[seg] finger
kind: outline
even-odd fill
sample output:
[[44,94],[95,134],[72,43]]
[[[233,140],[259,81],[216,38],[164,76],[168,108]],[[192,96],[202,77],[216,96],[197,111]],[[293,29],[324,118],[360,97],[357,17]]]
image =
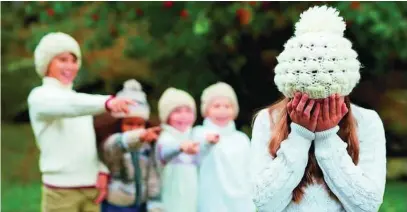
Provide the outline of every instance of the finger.
[[127,104],[122,104],[120,105],[122,112],[123,112],[127,114],[129,113],[129,109]]
[[336,108],[337,115],[340,116],[342,112],[342,104],[344,104],[344,98],[343,96],[341,97],[340,98],[338,94],[338,98]]
[[348,111],[348,109],[345,103],[343,103],[341,109],[342,107],[342,116],[344,116]]
[[160,128],[162,127],[157,127],[159,126],[151,128],[152,131],[158,134],[159,133],[160,133],[162,129]]
[[303,113],[304,116],[308,119],[310,118],[310,114],[315,102],[315,100],[310,100],[307,105]]
[[312,114],[311,119],[313,121],[315,121],[319,118],[317,117],[320,117],[320,112],[321,104],[319,103],[317,104],[316,104],[315,108]]
[[332,94],[329,98],[329,107],[330,117],[334,117],[332,116],[336,115],[336,107],[337,99],[335,93],[333,96]]
[[325,120],[329,120],[329,98],[325,98],[323,103],[322,118]]
[[293,109],[296,108],[302,96],[302,94],[298,92],[295,94],[293,101],[292,99],[292,107]]
[[136,102],[130,99],[126,99],[125,102],[127,105],[132,105],[136,106],[138,104]]
[[287,105],[287,109],[288,113],[291,113],[292,109],[292,100],[288,102]]
[[100,191],[100,193],[95,201],[96,204],[100,204],[105,198],[107,194],[105,190],[101,190],[103,191]]
[[306,103],[308,99],[308,95],[307,94],[303,94],[300,101],[297,106],[296,108],[296,112],[299,114],[302,114]]

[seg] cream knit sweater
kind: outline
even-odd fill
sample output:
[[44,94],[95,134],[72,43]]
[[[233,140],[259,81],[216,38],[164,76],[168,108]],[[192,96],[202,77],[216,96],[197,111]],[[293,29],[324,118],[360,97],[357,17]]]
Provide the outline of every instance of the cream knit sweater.
[[57,79],[45,77],[42,85],[33,89],[29,95],[28,100],[29,112],[31,124],[33,129],[37,144],[40,150],[40,159],[39,163],[42,174],[42,180],[44,184],[60,187],[75,187],[94,186],[96,182],[99,171],[107,172],[106,168],[98,159],[96,147],[96,141],[92,115],[105,112],[105,101],[110,97],[106,96],[85,94],[76,92],[72,90],[72,86],[64,86]]
[[[352,112],[357,121],[357,131],[360,144],[359,164],[355,166],[346,149],[346,145],[337,134],[339,127],[335,127],[324,132],[313,133],[295,123],[291,123],[291,132],[286,140],[282,142],[276,157],[272,158],[268,152],[268,144],[272,134],[270,130],[270,117],[268,111],[264,110],[259,113],[254,123],[251,148],[252,152],[252,188],[254,202],[259,212],[290,211],[322,211],[337,212],[341,211],[356,212],[366,211],[371,212],[378,210],[382,202],[386,176],[386,157],[385,136],[382,121],[376,112],[352,105]],[[306,187],[304,198],[297,204],[292,201],[292,192],[301,180],[308,160],[308,152],[312,142],[314,142],[316,159],[323,172],[325,181],[334,194],[338,197],[339,201],[331,199],[323,186],[316,184]]]

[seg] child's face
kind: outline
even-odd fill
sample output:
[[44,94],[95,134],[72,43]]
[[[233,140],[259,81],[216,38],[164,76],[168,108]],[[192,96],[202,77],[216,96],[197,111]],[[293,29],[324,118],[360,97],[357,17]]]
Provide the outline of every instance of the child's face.
[[215,124],[222,127],[227,125],[230,121],[234,120],[235,116],[235,109],[230,99],[225,97],[217,97],[212,100],[209,105],[206,112],[206,117],[208,118]]
[[168,124],[173,127],[180,131],[184,132],[185,131],[192,126],[195,120],[195,114],[191,107],[185,106],[180,106],[182,107],[178,107],[172,111],[170,115],[169,114]]
[[129,117],[127,118],[123,118],[122,121],[121,126],[122,132],[124,132],[137,129],[143,129],[145,128],[146,122],[143,118],[139,117]]
[[48,69],[47,76],[55,78],[61,82],[63,84],[68,85],[72,83],[76,77],[79,70],[79,65],[76,56],[68,52],[65,52],[54,57],[50,63]]

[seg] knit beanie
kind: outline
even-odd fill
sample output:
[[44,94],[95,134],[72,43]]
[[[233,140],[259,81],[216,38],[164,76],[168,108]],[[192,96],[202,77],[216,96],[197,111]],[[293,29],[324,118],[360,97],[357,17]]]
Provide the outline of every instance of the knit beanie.
[[196,113],[196,106],[195,101],[191,95],[186,92],[185,91],[174,88],[168,88],[168,89],[164,91],[164,92],[160,98],[158,104],[159,116],[162,123],[166,123],[168,120],[169,116],[174,109],[181,106],[187,106],[193,109],[194,113]]
[[34,52],[34,59],[36,71],[40,77],[44,77],[46,75],[48,67],[53,58],[58,55],[65,52],[69,52],[75,55],[77,58],[77,60],[80,68],[81,62],[81,51],[79,45],[75,39],[69,35],[61,32],[53,32],[46,35],[41,39]]
[[203,92],[201,96],[201,112],[202,116],[205,116],[206,111],[212,100],[217,97],[224,97],[229,98],[231,102],[235,109],[235,115],[237,116],[239,112],[239,107],[238,103],[237,96],[234,90],[229,84],[222,82],[218,82],[206,88]]
[[274,80],[279,91],[283,93],[286,97],[292,98],[297,91],[307,93],[311,99],[316,99],[325,98],[336,93],[345,96],[349,94],[359,81],[360,77],[359,70],[361,66],[357,58],[357,54],[352,48],[352,44],[348,39],[344,38],[345,23],[343,19],[335,8],[324,6],[315,6],[302,13],[299,20],[295,25],[295,35],[286,42],[283,52],[277,57],[278,63],[275,69],[275,76]]
[[125,82],[123,86],[123,89],[117,93],[116,97],[121,97],[130,99],[136,102],[136,105],[132,106],[129,107],[129,111],[130,110],[128,114],[124,113],[113,113],[112,116],[119,118],[136,117],[140,117],[144,119],[144,120],[148,120],[150,115],[150,107],[147,100],[146,95],[143,91],[141,85],[138,81],[134,79],[130,79]]

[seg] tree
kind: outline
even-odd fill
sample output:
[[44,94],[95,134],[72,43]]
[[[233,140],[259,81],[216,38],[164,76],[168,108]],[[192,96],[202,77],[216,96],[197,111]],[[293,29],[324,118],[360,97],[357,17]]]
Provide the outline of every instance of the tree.
[[[170,86],[186,89],[197,98],[206,86],[217,81],[227,81],[237,90],[242,110],[238,124],[249,123],[255,111],[277,99],[280,95],[273,83],[273,69],[276,63],[276,57],[283,48],[283,44],[293,35],[293,27],[301,12],[314,5],[328,4],[337,7],[347,23],[346,37],[353,41],[354,46],[364,67],[362,80],[366,81],[376,79],[388,71],[389,67],[393,69],[403,69],[407,56],[407,45],[405,41],[407,36],[407,4],[403,2],[247,2],[178,2],[167,1],[163,2],[50,2],[24,2],[11,10],[2,8],[2,14],[9,16],[10,39],[18,31],[29,31],[26,37],[21,39],[19,44],[25,44],[27,52],[32,52],[41,37],[48,32],[58,30],[72,34],[81,42],[85,57],[92,51],[104,51],[124,40],[122,56],[134,61],[142,59],[148,60],[152,68],[143,80],[154,88],[152,106],[164,89]],[[88,61],[87,70],[104,70],[110,61]],[[124,68],[129,73],[134,73],[138,66]],[[14,19],[16,14],[24,19]],[[362,98],[355,98],[356,103]]]

